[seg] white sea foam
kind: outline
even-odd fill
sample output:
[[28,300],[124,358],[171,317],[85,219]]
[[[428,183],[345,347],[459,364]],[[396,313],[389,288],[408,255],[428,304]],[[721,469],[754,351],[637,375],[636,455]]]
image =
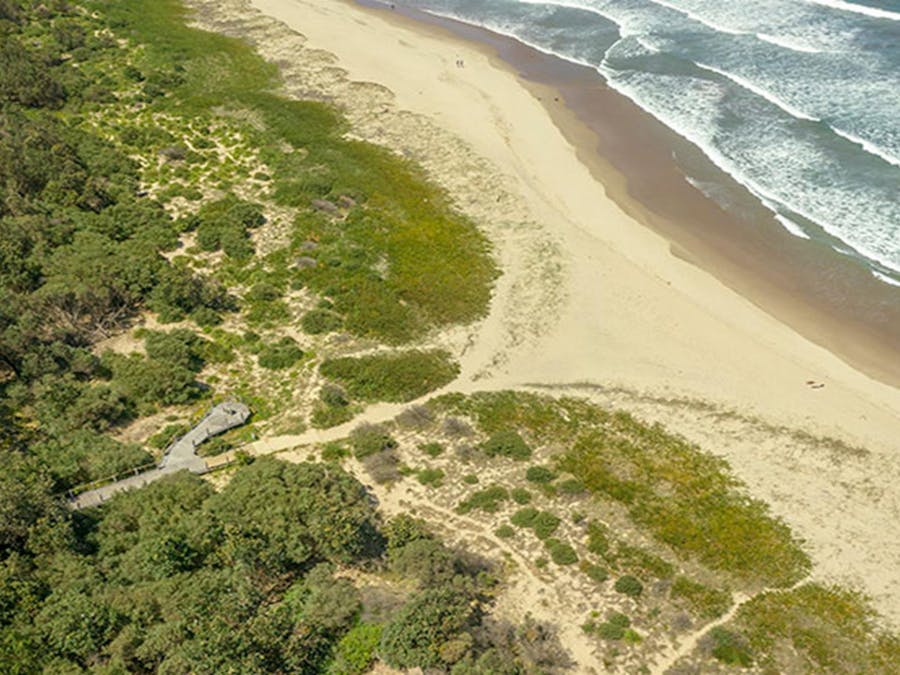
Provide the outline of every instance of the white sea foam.
[[563,53],[549,48],[539,43],[526,39],[512,28],[489,21],[477,21],[468,17],[429,8],[425,12],[439,18],[447,19],[487,30],[498,35],[512,39],[545,55],[556,57],[574,64],[595,69],[596,64],[580,59],[570,54]]
[[[848,255],[859,255],[879,263],[888,269],[900,271],[900,261],[895,253],[884,248],[882,236],[869,228],[848,228],[839,220],[835,222],[825,215],[824,209],[832,210],[840,200],[840,196],[826,204],[820,203],[822,193],[807,195],[794,195],[788,200],[763,185],[749,174],[742,164],[726,156],[714,143],[715,124],[709,124],[700,116],[692,118],[662,106],[646,97],[647,92],[626,83],[621,72],[605,63],[598,69],[612,87],[632,100],[674,131],[699,147],[713,164],[746,188],[774,213],[787,210],[821,226],[827,232],[853,249],[845,251]],[[802,184],[792,180],[788,182],[796,187]],[[805,202],[809,202],[811,210],[804,207]],[[778,220],[782,225],[790,229],[784,221]]]
[[848,132],[843,131],[833,126],[829,126],[835,134],[851,142],[860,146],[869,153],[877,156],[887,162],[896,166],[900,167],[900,159],[892,155],[877,145]]
[[735,35],[748,35],[748,32],[713,22],[708,17],[704,17],[696,13],[682,7],[675,5],[664,0],[649,0],[653,3],[676,12],[708,27],[717,32]]
[[817,53],[824,53],[827,51],[809,45],[805,43],[799,43],[796,39],[762,33],[756,33],[756,37],[760,40],[766,42],[791,50],[799,52],[812,54]]
[[618,27],[620,35],[624,37],[640,35],[644,33],[643,29],[638,28],[619,17],[614,16],[593,5],[569,0],[517,0],[522,4],[554,6],[585,11],[598,16],[614,24]]
[[773,217],[791,234],[803,239],[809,239],[811,238],[797,223],[783,215],[776,212]]
[[900,287],[900,279],[895,278],[887,275],[877,270],[872,270],[872,274],[877,278],[882,281],[890,285]]
[[715,73],[727,79],[761,97],[780,108],[785,112],[794,117],[800,119],[813,122],[817,122],[821,121],[820,119],[809,115],[781,99],[776,95],[746,79],[740,76],[706,64],[694,62],[700,68]]
[[[842,158],[816,140],[822,128],[785,126],[784,118],[764,112],[760,118],[722,115],[728,85],[722,80],[645,71],[636,57],[669,49],[668,42],[657,42],[681,26],[690,30],[691,24],[661,12],[653,14],[649,4],[638,7],[622,4],[594,3],[589,0],[516,0],[508,15],[503,5],[486,0],[483,15],[474,4],[441,6],[440,0],[433,0],[426,11],[494,31],[548,54],[584,66],[595,67],[614,88],[701,149],[712,162],[766,204],[784,228],[796,237],[810,237],[797,222],[811,221],[836,238],[834,246],[851,245],[846,254],[867,257],[887,270],[900,269],[900,257],[896,249],[900,209],[879,184],[873,184],[871,192],[843,170]],[[754,81],[722,69],[698,65],[764,99],[793,118],[816,121],[806,110],[825,116],[814,97],[807,105],[802,91],[790,95],[790,102]],[[544,31],[537,23],[529,23],[528,17],[534,15],[544,21],[553,16],[552,7],[564,7],[588,12],[604,22],[604,41],[596,50],[584,49],[584,38],[590,45],[591,15],[559,17],[577,31],[569,43],[562,39],[568,29]],[[615,25],[621,37],[607,52],[608,58],[595,65]],[[895,160],[888,151],[854,137],[853,141],[870,152],[876,149]],[[835,178],[827,187],[808,179],[822,173]],[[768,25],[752,26],[769,38]],[[520,5],[535,5],[534,13]],[[744,25],[732,23],[726,12],[726,25]],[[827,119],[837,120],[829,111]],[[762,40],[755,49],[764,49]]]
[[803,0],[808,3],[827,7],[843,11],[864,15],[875,18],[887,19],[895,21],[900,21],[900,13],[894,12],[873,7],[867,5],[863,5],[847,2],[843,0]]

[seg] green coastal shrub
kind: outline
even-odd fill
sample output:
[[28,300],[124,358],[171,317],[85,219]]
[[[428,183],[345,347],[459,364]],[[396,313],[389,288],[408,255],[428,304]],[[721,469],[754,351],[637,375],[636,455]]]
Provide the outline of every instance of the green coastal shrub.
[[505,391],[463,395],[446,395],[431,403],[440,415],[466,416],[485,434],[514,428],[536,443],[565,447],[554,468],[581,481],[589,493],[619,502],[632,522],[681,557],[693,558],[713,569],[768,586],[786,587],[807,576],[811,561],[785,523],[774,516],[763,502],[748,498],[726,463],[657,425],[646,425],[627,413],[611,411],[585,401],[572,398],[553,398],[530,393]]
[[704,619],[714,619],[724,614],[732,604],[731,595],[725,591],[712,588],[679,575],[675,579],[670,588],[670,598],[682,600],[694,612]]
[[550,554],[552,561],[558,565],[570,565],[578,562],[578,557],[576,551],[568,544],[552,537],[548,537],[543,541]]
[[609,578],[609,573],[607,569],[599,565],[583,562],[580,569],[593,581],[596,583],[601,583],[605,581]]
[[617,565],[621,568],[629,570],[644,577],[651,576],[661,579],[672,579],[675,575],[675,566],[651,552],[640,547],[619,543],[615,556]]
[[350,437],[350,442],[354,456],[358,459],[362,459],[380,452],[393,450],[398,447],[397,442],[387,433],[377,426],[366,425],[359,427],[353,431]]
[[260,366],[264,368],[276,370],[289,368],[296,364],[303,356],[303,352],[293,338],[287,337],[283,337],[274,343],[263,346],[258,355],[258,361]]
[[535,518],[531,526],[536,536],[540,539],[545,539],[551,536],[557,529],[562,519],[551,513],[542,511]]
[[265,222],[261,207],[241,200],[230,194],[220,200],[206,204],[198,212],[199,223],[196,228],[198,244],[203,251],[223,250],[230,258],[245,259],[253,255],[254,251],[248,230],[259,226]]
[[721,626],[716,626],[708,633],[712,644],[712,654],[717,660],[727,664],[747,668],[753,665],[753,659],[745,639],[740,635]]
[[319,398],[326,405],[332,407],[345,407],[350,404],[345,393],[341,388],[333,385],[325,385],[320,389]]
[[313,309],[304,314],[301,320],[301,326],[306,333],[314,335],[322,334],[337,331],[342,327],[343,322],[340,316],[333,312],[322,309]]
[[563,494],[573,496],[579,495],[585,492],[585,488],[583,483],[577,479],[571,478],[573,479],[568,479],[558,484],[558,490]]
[[317,428],[329,428],[349,421],[354,414],[344,390],[334,385],[327,384],[320,389],[319,396],[319,403],[315,406],[311,419],[313,426]]
[[458,505],[456,509],[458,513],[465,514],[475,510],[481,510],[489,513],[493,513],[498,511],[504,501],[508,500],[509,494],[506,488],[498,485],[493,485],[489,487],[476,492],[472,494]]
[[531,493],[527,489],[523,488],[514,488],[511,492],[511,497],[516,503],[520,505],[524,505],[530,503],[532,498]]
[[515,536],[515,532],[514,528],[509,525],[504,524],[496,529],[494,532],[495,536],[502,539],[510,538]]
[[530,528],[541,511],[532,507],[525,507],[517,511],[511,516],[510,521],[515,525],[519,527]]
[[549,483],[556,478],[556,474],[548,468],[543,466],[531,466],[526,472],[526,479],[531,482],[535,483],[544,484]]
[[618,578],[614,585],[614,589],[618,592],[633,598],[640,596],[643,591],[643,584],[635,577],[631,575],[625,575]]
[[186,433],[191,429],[190,425],[185,423],[173,423],[168,425],[148,439],[147,444],[152,448],[161,450],[165,448],[175,440]]
[[380,642],[383,628],[380,624],[360,623],[347,632],[338,642],[336,646],[333,660],[326,671],[328,675],[362,675],[368,672],[376,658],[376,651]]
[[318,404],[314,407],[310,420],[313,427],[323,429],[334,427],[343,424],[352,420],[354,416],[354,412],[353,408],[349,406],[337,407]]
[[546,539],[552,535],[556,530],[561,522],[560,518],[551,513],[539,510],[533,507],[526,506],[513,514],[510,520],[516,526],[532,529],[539,539]]
[[419,449],[423,452],[429,456],[433,458],[441,455],[445,450],[444,446],[441,443],[433,442],[428,443],[420,444]]
[[379,354],[361,357],[346,357],[326,360],[319,368],[323,376],[340,384],[354,399],[366,401],[408,402],[449,383],[459,374],[458,365],[452,361],[448,353],[441,351],[411,351],[399,353]]
[[442,648],[461,635],[471,622],[474,609],[466,593],[461,593],[456,589],[446,588],[427,589],[413,596],[383,630],[379,653],[386,663],[392,667],[405,669],[415,667],[430,669],[444,668],[448,664],[442,657]]
[[501,430],[490,436],[485,442],[481,444],[481,449],[490,457],[502,456],[521,461],[531,458],[532,450],[515,430]]
[[445,474],[443,470],[437,468],[433,469],[423,469],[417,472],[416,477],[419,483],[429,486],[438,487],[442,484]]
[[601,557],[605,558],[609,552],[610,546],[608,528],[603,524],[592,520],[588,525],[588,536],[587,547],[588,551]]

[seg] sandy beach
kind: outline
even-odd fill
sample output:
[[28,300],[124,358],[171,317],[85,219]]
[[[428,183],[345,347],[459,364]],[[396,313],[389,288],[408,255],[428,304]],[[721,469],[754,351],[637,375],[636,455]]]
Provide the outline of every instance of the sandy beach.
[[[250,39],[265,57],[280,64],[288,93],[326,98],[344,109],[356,134],[415,159],[454,196],[460,209],[472,217],[491,238],[503,275],[496,288],[490,315],[478,325],[433,340],[459,353],[464,374],[451,388],[464,391],[510,387],[534,387],[589,396],[661,422],[729,461],[754,494],[765,499],[806,541],[819,578],[848,582],[872,595],[878,610],[900,625],[900,496],[892,478],[900,473],[900,389],[861,372],[729,288],[639,219],[645,211],[638,201],[622,209],[626,181],[607,164],[602,172],[584,158],[596,150],[596,136],[561,106],[559,93],[547,85],[525,82],[487,46],[457,39],[442,27],[423,25],[391,12],[325,0],[253,0],[249,3],[192,3],[203,8],[201,24]],[[812,439],[823,435],[842,442],[822,443]],[[884,353],[870,353],[873,364],[885,359]]]

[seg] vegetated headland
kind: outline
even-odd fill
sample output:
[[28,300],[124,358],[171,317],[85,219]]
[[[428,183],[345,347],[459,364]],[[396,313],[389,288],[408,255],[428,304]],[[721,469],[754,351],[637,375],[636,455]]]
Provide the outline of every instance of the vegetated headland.
[[[565,322],[579,291],[568,281],[566,231],[545,229],[533,194],[520,199],[515,183],[451,132],[401,108],[386,88],[350,80],[332,55],[303,47],[302,37],[243,3],[4,1],[0,5],[0,661],[9,673],[370,672],[373,667],[460,673],[723,671],[739,665],[760,672],[897,672],[900,642],[863,593],[843,587],[819,562],[829,542],[808,548],[783,511],[760,500],[761,483],[749,469],[744,483],[721,455],[745,459],[733,424],[750,425],[771,448],[847,463],[879,459],[891,414],[871,412],[873,449],[856,452],[845,442],[721,413],[723,400],[693,407],[638,392],[670,373],[639,366],[626,348],[618,367],[590,374],[625,387],[604,393],[564,386],[564,397],[524,390],[528,382],[558,385],[582,362],[577,338],[561,378],[542,377],[551,362],[520,368]],[[251,422],[198,446],[200,454],[224,468],[202,477],[182,471],[77,512],[67,508],[67,494],[152,464],[216,402],[235,399],[251,406]],[[829,361],[838,406],[857,383]],[[667,416],[683,419],[676,435],[653,421]],[[865,397],[845,414],[878,409]],[[697,445],[704,431],[725,449]],[[641,275],[610,259],[630,281]],[[408,153],[392,134],[407,134]],[[425,154],[428,143],[451,152]]]

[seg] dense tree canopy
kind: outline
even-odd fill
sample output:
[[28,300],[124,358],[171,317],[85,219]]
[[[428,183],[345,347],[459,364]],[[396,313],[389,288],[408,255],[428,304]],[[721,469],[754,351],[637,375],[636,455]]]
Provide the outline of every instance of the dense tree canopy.
[[[184,256],[171,255],[189,231],[201,254],[240,268],[255,254],[251,231],[264,223],[263,208],[222,190],[192,215],[175,219],[145,190],[137,151],[149,149],[163,161],[192,163],[191,152],[163,128],[127,129],[118,136],[93,123],[97,112],[128,97],[127,106],[165,101],[189,76],[177,60],[137,59],[113,37],[133,3],[118,3],[119,19],[104,18],[103,3],[68,3],[63,0],[0,0],[0,603],[0,664],[4,673],[364,673],[375,659],[447,670],[483,662],[492,653],[513,673],[529,672],[529,663],[507,642],[497,644],[484,624],[493,582],[486,566],[447,548],[410,517],[383,524],[362,484],[331,464],[289,464],[266,458],[240,468],[220,490],[188,472],[171,475],[141,490],[119,494],[98,508],[75,513],[66,508],[65,490],[150,462],[147,450],[109,433],[136,416],[210,395],[198,378],[205,365],[228,357],[190,328],[133,332],[141,340],[115,352],[97,344],[126,330],[142,312],[153,311],[161,324],[187,320],[208,328],[239,307],[234,297]],[[334,146],[367,166],[383,166],[389,156],[343,140],[333,110],[315,104],[305,126],[279,118],[271,104],[266,117],[293,144],[314,140],[327,128]],[[305,356],[296,342],[289,339],[261,344],[257,360],[264,368],[290,368]],[[285,279],[271,283],[253,281],[241,302],[269,311],[287,290]],[[426,225],[439,217],[418,195],[409,205]],[[336,329],[341,315],[323,314],[312,332]],[[354,571],[365,571],[377,588],[352,581]],[[463,300],[444,317],[467,316]],[[484,242],[473,234],[470,245],[480,252]],[[371,285],[372,274],[360,272],[359,281]],[[380,304],[359,300],[377,314]],[[406,169],[397,176],[417,185]],[[403,200],[416,191],[396,188]],[[439,245],[434,259],[446,265]],[[406,243],[420,251],[418,238]]]

